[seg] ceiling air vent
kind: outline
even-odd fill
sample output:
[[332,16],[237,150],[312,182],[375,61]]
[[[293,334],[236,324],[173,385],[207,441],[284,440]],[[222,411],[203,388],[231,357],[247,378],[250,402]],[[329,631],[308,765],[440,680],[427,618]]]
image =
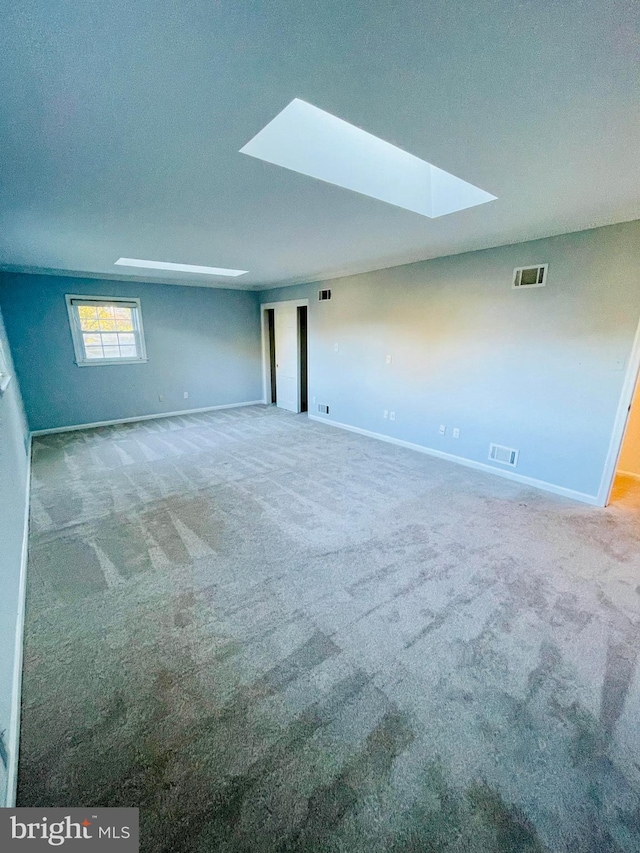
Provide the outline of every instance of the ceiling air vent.
[[519,451],[508,447],[491,443],[489,451],[489,460],[510,466],[515,468],[517,466]]
[[329,406],[327,405],[319,404],[318,407],[318,412],[324,414],[329,414]]
[[319,290],[318,295],[319,301],[323,301],[330,300],[331,298],[331,290],[329,289],[322,289],[324,290]]
[[545,286],[547,277],[548,264],[540,264],[532,266],[514,268],[512,289],[539,287]]

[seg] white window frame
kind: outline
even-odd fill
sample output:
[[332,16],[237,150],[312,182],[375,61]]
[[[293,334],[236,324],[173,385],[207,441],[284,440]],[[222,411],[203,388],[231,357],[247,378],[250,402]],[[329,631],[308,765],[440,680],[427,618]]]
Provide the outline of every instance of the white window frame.
[[[132,297],[106,297],[91,295],[66,294],[65,296],[75,355],[75,362],[79,367],[133,364],[138,363],[144,363],[148,361],[146,350],[142,318],[140,299]],[[134,331],[138,356],[130,358],[116,358],[86,359],[78,312],[75,309],[74,302],[97,305],[124,305],[128,307],[135,307],[134,318]]]

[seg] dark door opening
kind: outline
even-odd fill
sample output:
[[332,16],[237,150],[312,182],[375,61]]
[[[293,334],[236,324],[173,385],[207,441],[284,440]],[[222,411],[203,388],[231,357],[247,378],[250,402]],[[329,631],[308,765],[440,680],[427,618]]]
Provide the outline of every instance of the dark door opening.
[[307,350],[307,306],[300,306],[298,309],[298,331],[300,379],[300,412],[308,412],[308,387],[307,364],[308,359]]
[[276,369],[275,327],[275,309],[266,309],[269,346],[270,372],[270,392],[271,398],[270,403],[277,404]]

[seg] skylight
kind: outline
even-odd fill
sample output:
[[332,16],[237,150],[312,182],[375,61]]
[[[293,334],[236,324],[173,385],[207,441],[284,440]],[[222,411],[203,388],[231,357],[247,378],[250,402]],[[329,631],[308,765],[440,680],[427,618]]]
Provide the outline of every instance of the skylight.
[[248,273],[244,270],[238,270],[196,265],[165,262],[127,258],[120,258],[114,263],[116,265],[183,272],[196,273],[220,276],[235,277]]
[[493,195],[300,99],[295,99],[239,151],[256,158],[409,210],[433,218],[474,206],[496,199]]

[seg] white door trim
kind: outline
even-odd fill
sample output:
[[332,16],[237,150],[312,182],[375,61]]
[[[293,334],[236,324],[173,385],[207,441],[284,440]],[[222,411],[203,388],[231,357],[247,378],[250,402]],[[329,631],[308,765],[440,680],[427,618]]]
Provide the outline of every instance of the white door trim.
[[640,367],[640,320],[639,320],[620,397],[611,438],[598,493],[598,505],[606,506],[609,502],[626,428],[630,407],[632,403],[636,386],[640,381],[639,377]]
[[[263,303],[260,306],[261,341],[262,355],[263,395],[263,402],[268,405],[270,398],[270,361],[269,344],[266,323],[266,311],[270,309],[274,309],[283,304],[292,304],[298,307],[309,307],[309,298],[296,300],[281,300],[277,302]],[[307,315],[307,340],[309,340],[309,312]],[[298,387],[298,396],[301,390]]]

